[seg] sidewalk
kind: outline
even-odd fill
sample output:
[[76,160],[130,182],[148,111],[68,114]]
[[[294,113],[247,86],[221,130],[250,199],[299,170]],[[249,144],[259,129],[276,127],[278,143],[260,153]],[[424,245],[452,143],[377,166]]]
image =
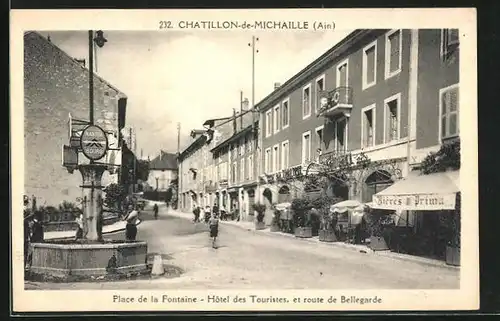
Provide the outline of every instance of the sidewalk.
[[[339,247],[365,253],[382,256],[394,259],[408,261],[433,266],[446,268],[455,270],[459,270],[461,268],[448,265],[443,261],[431,259],[388,251],[373,251],[368,246],[355,244],[351,244],[340,242],[320,242],[318,237],[306,238],[297,238],[292,234],[277,232],[271,232],[269,228],[261,230],[255,230],[255,226],[253,222],[249,222],[245,221],[241,222],[231,221],[220,221],[221,224],[234,226],[255,233],[266,235],[270,235],[278,237],[283,237],[292,238],[298,241],[313,243],[335,247]],[[193,213],[186,213],[170,209],[169,208],[167,214],[191,220],[193,219]]]
[[[76,230],[71,230],[73,231],[59,231],[45,232],[44,235],[44,239],[47,240],[66,239],[75,237]],[[126,225],[126,221],[120,221],[115,223],[108,225],[103,226],[103,234],[108,234],[117,232],[125,230]],[[139,219],[135,225],[139,225],[141,222]]]

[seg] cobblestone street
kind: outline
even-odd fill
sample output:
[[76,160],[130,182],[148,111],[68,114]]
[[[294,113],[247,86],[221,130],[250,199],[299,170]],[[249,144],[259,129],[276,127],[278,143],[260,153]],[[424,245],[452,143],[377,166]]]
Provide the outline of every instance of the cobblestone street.
[[[163,208],[158,221],[153,220],[150,212],[146,211],[141,214],[143,221],[138,228],[138,239],[147,240],[150,253],[159,253],[168,255],[164,263],[179,266],[187,272],[179,278],[172,279],[160,278],[151,280],[93,283],[52,284],[28,283],[26,289],[225,289],[235,288],[242,289],[451,289],[459,287],[459,270],[404,261],[322,244],[314,244],[296,239],[255,233],[241,228],[225,224],[220,226],[218,249],[212,249],[206,226],[202,223],[194,224],[186,218],[177,217],[167,214]],[[107,237],[115,239],[124,238],[123,231]]]

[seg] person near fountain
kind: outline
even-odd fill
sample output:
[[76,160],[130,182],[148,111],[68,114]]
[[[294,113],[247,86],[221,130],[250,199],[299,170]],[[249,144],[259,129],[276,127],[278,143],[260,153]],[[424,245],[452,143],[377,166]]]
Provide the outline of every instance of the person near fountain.
[[136,226],[139,214],[137,206],[131,206],[130,211],[127,216],[123,219],[127,222],[126,227],[126,240],[129,241],[133,241],[136,239],[137,231],[137,226]]
[[83,221],[84,217],[82,212],[75,220],[75,221],[77,224],[77,229],[75,237],[75,240],[81,239],[83,236]]

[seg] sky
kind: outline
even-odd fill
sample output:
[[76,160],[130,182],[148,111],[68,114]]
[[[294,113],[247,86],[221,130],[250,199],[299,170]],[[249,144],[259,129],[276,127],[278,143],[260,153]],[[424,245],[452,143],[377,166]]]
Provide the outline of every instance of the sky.
[[[103,48],[97,48],[97,74],[128,96],[126,126],[135,127],[137,135],[137,151],[143,150],[143,156],[156,157],[160,151],[177,152],[177,123],[181,123],[181,150],[190,143],[189,133],[193,128],[201,129],[204,120],[232,115],[233,108],[239,109],[240,91],[251,101],[252,76],[252,51],[249,45],[253,34],[243,31],[199,31],[195,32],[181,31],[166,32],[158,31],[104,31],[104,36],[108,41]],[[259,40],[256,44],[257,53],[255,57],[255,104],[273,91],[274,82],[283,83],[333,46],[353,30],[332,30],[324,32],[303,31],[285,32],[265,32],[254,34]],[[75,59],[88,59],[88,31],[42,31],[43,36],[50,36],[51,41]]]

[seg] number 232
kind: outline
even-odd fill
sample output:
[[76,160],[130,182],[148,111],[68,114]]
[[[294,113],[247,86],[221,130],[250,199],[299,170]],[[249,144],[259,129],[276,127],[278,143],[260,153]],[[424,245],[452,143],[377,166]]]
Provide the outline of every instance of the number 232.
[[172,22],[170,21],[159,21],[159,29],[171,29],[172,27]]

